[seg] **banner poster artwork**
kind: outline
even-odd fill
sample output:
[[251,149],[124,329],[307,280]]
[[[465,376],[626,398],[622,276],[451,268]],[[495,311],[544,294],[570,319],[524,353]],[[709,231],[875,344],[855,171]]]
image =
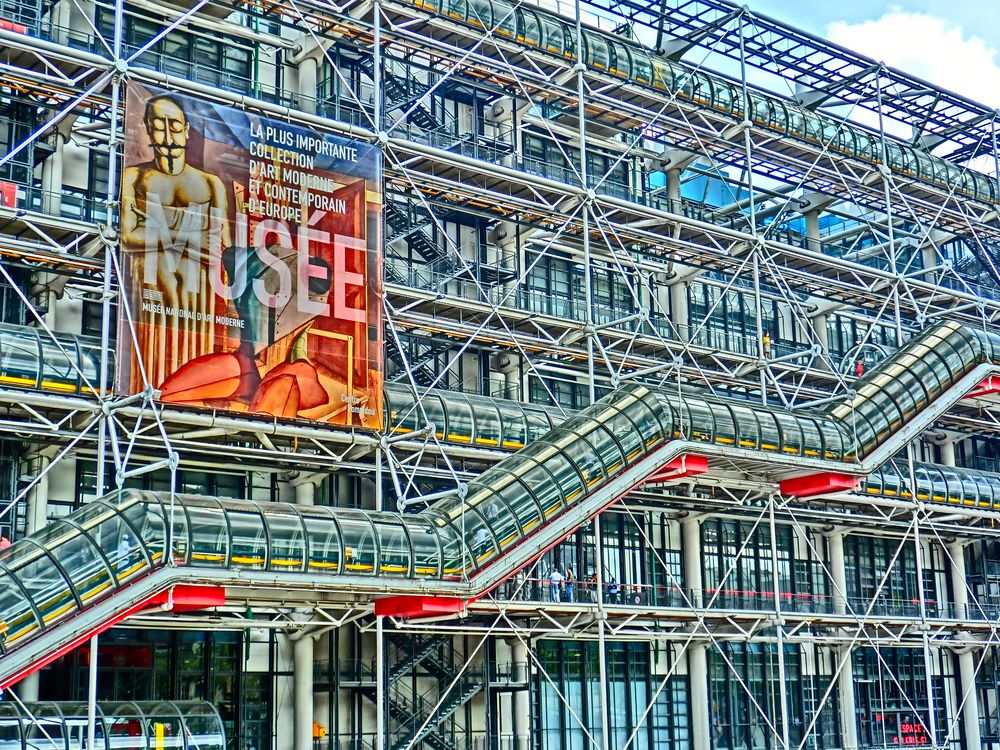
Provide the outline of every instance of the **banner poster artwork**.
[[122,277],[133,326],[120,310],[118,389],[138,394],[147,380],[167,403],[379,429],[382,419],[381,265],[380,260],[381,154],[368,143],[316,132],[276,120],[133,82],[128,85],[125,124],[126,140],[121,195]]

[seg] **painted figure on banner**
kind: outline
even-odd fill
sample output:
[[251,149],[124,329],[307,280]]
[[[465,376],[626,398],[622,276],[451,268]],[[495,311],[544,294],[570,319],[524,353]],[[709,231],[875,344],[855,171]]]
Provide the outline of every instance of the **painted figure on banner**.
[[119,388],[132,394],[148,383],[159,390],[164,402],[376,428],[381,425],[381,363],[380,153],[368,143],[320,133],[185,96],[130,83],[127,92],[125,165],[121,196],[125,305],[120,306]]

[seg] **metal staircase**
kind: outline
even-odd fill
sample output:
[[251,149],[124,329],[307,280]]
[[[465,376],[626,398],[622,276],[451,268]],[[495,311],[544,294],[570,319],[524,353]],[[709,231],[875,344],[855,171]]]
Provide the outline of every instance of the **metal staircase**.
[[451,345],[447,343],[429,343],[425,340],[419,340],[417,344],[419,351],[414,355],[411,350],[405,360],[394,335],[386,334],[385,339],[386,357],[396,365],[396,371],[386,377],[386,382],[401,382],[407,379],[407,368],[404,361],[412,374],[413,383],[422,387],[431,387],[435,384],[436,376],[434,370],[428,366],[433,358],[447,352]]
[[[387,637],[387,646],[399,656],[389,667],[386,677],[386,711],[392,724],[390,747],[394,750],[406,750],[423,746],[436,750],[462,750],[464,744],[461,739],[467,732],[454,718],[455,713],[485,687],[485,677],[481,671],[461,670],[451,664],[445,652],[452,640],[450,636],[431,634],[409,635],[395,634]],[[373,702],[378,699],[375,686],[363,685],[360,692]],[[426,692],[419,693],[410,685],[417,680],[427,687]]]
[[399,240],[404,240],[408,248],[429,262],[441,261],[447,257],[445,250],[425,230],[433,224],[432,218],[426,211],[419,209],[410,201],[404,209],[397,201],[385,200],[384,213],[387,228],[385,244],[389,245]]

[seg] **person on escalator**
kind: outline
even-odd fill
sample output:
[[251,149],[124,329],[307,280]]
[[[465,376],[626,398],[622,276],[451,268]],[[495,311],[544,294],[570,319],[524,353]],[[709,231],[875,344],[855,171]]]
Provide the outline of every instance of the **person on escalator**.
[[119,573],[123,573],[128,567],[129,555],[131,548],[131,543],[128,533],[123,533],[117,548],[116,553],[118,569]]
[[4,550],[11,546],[12,543],[6,535],[2,535],[4,536],[0,536],[0,550]]

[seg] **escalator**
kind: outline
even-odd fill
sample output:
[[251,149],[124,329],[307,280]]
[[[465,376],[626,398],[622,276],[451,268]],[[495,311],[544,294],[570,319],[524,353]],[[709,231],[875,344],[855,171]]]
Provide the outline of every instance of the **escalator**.
[[[733,400],[679,394],[677,390],[634,383],[621,388],[543,434],[528,436],[530,409],[509,412],[511,427],[524,420],[508,442],[500,407],[494,406],[497,445],[529,443],[470,482],[464,491],[439,498],[420,513],[409,514],[225,500],[122,490],[92,503],[0,553],[0,625],[8,654],[0,660],[0,685],[11,684],[67,648],[166,595],[170,606],[198,606],[234,587],[253,591],[302,588],[374,599],[384,614],[403,614],[415,599],[454,613],[466,601],[480,597],[624,495],[645,483],[667,481],[684,474],[688,466],[716,459],[778,480],[808,472],[834,472],[855,477],[870,474],[963,396],[1000,368],[1000,337],[949,323],[924,331],[858,380],[851,395],[811,414]],[[400,398],[404,388],[387,399],[396,430],[418,422]],[[464,400],[472,416],[472,401],[460,394],[428,394],[422,403],[428,414]],[[444,440],[458,438],[458,427],[442,419]],[[466,425],[474,431],[478,414]]]

